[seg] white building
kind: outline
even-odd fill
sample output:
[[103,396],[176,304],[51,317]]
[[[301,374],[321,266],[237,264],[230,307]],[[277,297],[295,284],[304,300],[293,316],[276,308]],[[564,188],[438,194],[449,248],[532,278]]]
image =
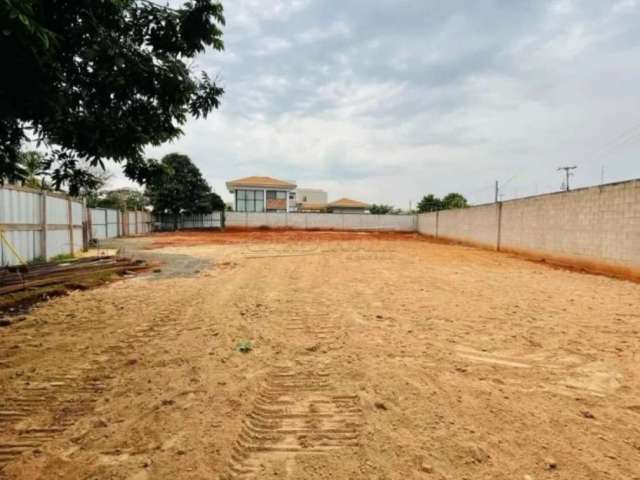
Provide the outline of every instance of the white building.
[[328,195],[326,191],[320,189],[304,188],[297,188],[296,191],[296,202],[299,204],[311,203],[314,204],[328,204]]
[[226,182],[229,191],[234,197],[233,203],[234,211],[241,212],[284,212],[295,211],[296,205],[296,195],[295,191],[297,186],[294,182],[281,180],[270,177],[262,176],[252,176]]

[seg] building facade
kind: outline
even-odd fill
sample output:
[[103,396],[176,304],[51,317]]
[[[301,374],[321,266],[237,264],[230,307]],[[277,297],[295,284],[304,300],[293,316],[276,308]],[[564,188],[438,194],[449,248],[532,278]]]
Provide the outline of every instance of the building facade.
[[233,210],[239,212],[284,212],[295,211],[296,205],[296,195],[295,191],[297,186],[294,182],[276,179],[271,177],[261,176],[253,176],[230,181],[226,183],[229,192],[234,196],[233,203]]

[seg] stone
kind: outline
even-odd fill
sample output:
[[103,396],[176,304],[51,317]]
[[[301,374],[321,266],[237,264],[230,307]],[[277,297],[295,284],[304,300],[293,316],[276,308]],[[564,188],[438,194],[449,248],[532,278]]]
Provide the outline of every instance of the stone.
[[387,410],[387,406],[383,402],[379,401],[375,401],[374,404],[375,408],[376,408],[380,410]]
[[421,471],[427,473],[431,474],[434,470],[432,466],[429,464],[425,462],[423,462],[420,467]]

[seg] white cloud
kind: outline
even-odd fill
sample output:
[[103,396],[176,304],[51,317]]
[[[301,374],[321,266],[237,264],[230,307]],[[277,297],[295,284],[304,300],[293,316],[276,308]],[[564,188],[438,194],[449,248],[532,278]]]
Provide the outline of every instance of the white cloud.
[[339,21],[325,27],[313,27],[297,35],[296,36],[297,40],[304,43],[309,43],[321,41],[336,37],[347,37],[350,33],[349,27],[343,22]]
[[405,208],[429,191],[440,195],[458,190],[476,201],[491,201],[494,180],[509,181],[507,195],[526,195],[560,187],[561,178],[555,167],[568,162],[577,164],[576,185],[598,183],[602,164],[606,169],[606,181],[640,176],[636,155],[640,133],[601,151],[630,127],[639,125],[640,35],[637,30],[640,13],[636,2],[564,1],[519,3],[504,2],[498,7],[482,3],[407,1],[399,9],[395,0],[368,2],[241,0],[227,4],[226,57],[212,51],[198,61],[224,78],[226,91],[221,108],[207,119],[192,120],[185,126],[186,135],[174,143],[147,150],[154,157],[176,150],[190,155],[219,193],[225,193],[224,182],[230,178],[262,174],[295,179],[301,185],[328,189],[331,198],[349,196],[376,203],[390,203]]
[[258,40],[258,44],[253,53],[254,55],[259,56],[265,56],[274,54],[290,48],[291,46],[291,42],[285,39],[276,37],[264,37]]

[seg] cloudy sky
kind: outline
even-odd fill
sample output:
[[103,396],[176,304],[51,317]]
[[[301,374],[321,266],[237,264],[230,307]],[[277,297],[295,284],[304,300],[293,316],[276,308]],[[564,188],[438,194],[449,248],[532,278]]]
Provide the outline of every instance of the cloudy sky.
[[147,151],[154,158],[173,151],[189,154],[215,189],[228,200],[224,181],[252,174],[296,180],[299,186],[327,189],[330,199],[345,196],[374,203],[389,203],[405,209],[429,191],[439,195],[458,190],[475,203],[492,201],[494,180],[504,183],[505,198],[558,190],[563,178],[556,168],[562,165],[578,165],[573,182],[577,186],[600,184],[603,165],[605,182],[640,176],[640,0],[553,1],[531,0],[474,1],[460,0],[236,0],[223,2],[226,14],[225,53],[208,52],[197,59],[195,66],[218,78],[226,89],[221,108],[204,120],[190,120],[180,141]]

